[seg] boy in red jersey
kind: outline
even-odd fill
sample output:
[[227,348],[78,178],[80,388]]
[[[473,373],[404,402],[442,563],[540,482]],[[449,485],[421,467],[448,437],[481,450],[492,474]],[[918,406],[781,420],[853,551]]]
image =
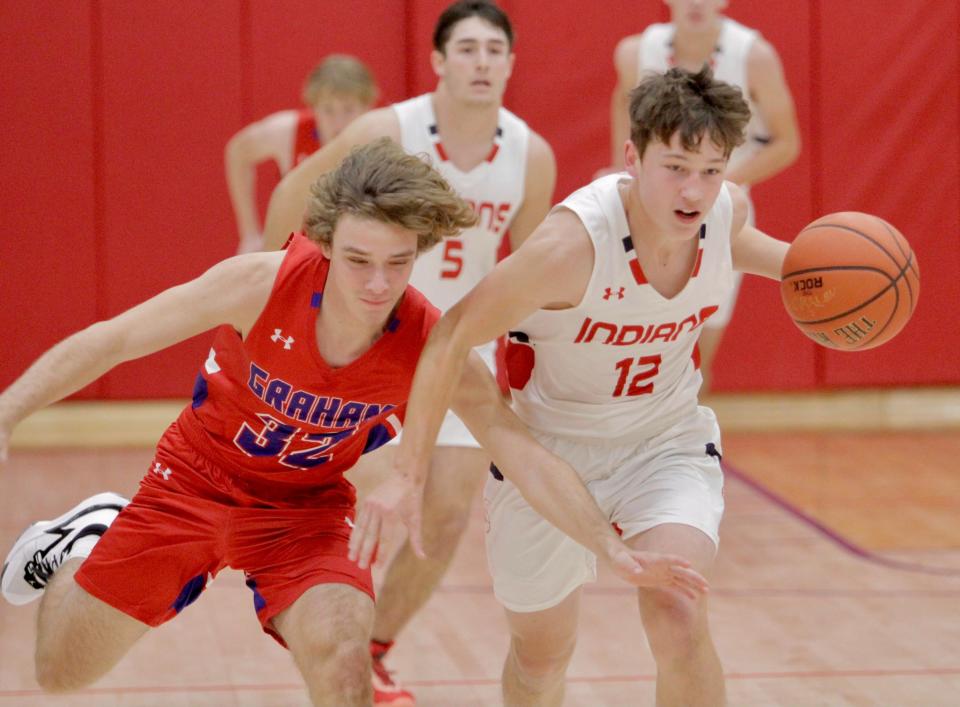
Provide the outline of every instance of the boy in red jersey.
[[263,237],[256,199],[257,165],[269,160],[275,162],[281,177],[321,147],[331,141],[356,118],[371,109],[376,102],[379,91],[372,73],[362,61],[350,55],[335,54],[327,57],[312,70],[305,80],[302,93],[303,108],[275,112],[245,126],[232,136],[225,148],[225,168],[227,184],[240,238],[238,252],[251,252],[262,249]]
[[[348,540],[354,512],[354,490],[343,476],[362,454],[387,442],[401,427],[415,364],[438,312],[407,283],[416,254],[473,222],[472,212],[432,168],[385,139],[355,150],[339,168],[313,186],[304,236],[294,235],[286,251],[243,255],[223,261],[195,280],[173,288],[120,315],[76,333],[47,352],[0,396],[0,458],[5,457],[10,431],[26,415],[77,390],[122,361],[142,356],[219,325],[219,330],[196,383],[193,401],[159,441],[156,455],[131,503],[113,494],[98,494],[57,519],[34,524],[19,538],[6,560],[0,584],[7,600],[22,605],[44,594],[38,617],[36,672],[41,687],[62,692],[86,686],[109,670],[147,629],[169,620],[198,597],[209,578],[228,565],[245,571],[262,627],[291,650],[315,704],[358,705],[371,703],[369,640],[373,618],[371,573],[348,558]],[[570,467],[535,444],[503,404],[495,383],[479,360],[471,361],[454,404],[499,465],[549,519],[608,560],[623,578],[695,595],[704,589],[703,579],[677,557],[631,552],[615,535]],[[419,529],[412,528],[412,543],[420,550]]]

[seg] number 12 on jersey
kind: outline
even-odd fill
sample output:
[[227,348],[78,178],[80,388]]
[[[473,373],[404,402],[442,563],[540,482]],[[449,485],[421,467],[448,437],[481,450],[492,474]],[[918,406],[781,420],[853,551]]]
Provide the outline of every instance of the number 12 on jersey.
[[616,363],[615,367],[620,371],[618,381],[613,393],[613,397],[635,396],[653,393],[654,387],[653,381],[645,383],[656,376],[659,371],[662,358],[660,354],[631,358],[626,358]]

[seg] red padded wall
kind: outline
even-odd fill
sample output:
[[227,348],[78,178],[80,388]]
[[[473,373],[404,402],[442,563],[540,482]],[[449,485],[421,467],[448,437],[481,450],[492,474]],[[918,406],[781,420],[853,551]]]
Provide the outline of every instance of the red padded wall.
[[[429,57],[433,48],[432,43],[433,30],[437,19],[449,2],[445,0],[407,0],[407,34],[406,43],[408,53],[404,60],[407,71],[407,82],[408,96],[414,96],[434,89],[436,85],[436,77],[431,68]],[[502,5],[509,10],[508,2]]]
[[[784,68],[786,79],[794,98],[803,145],[798,160],[785,171],[751,189],[758,228],[780,239],[792,241],[798,231],[814,218],[811,147],[813,140],[811,125],[814,106],[811,100],[811,88],[816,78],[812,53],[817,18],[812,3],[770,3],[737,1],[731,11],[739,22],[758,29],[776,49]],[[722,391],[764,388],[787,389],[808,389],[817,386],[816,345],[799,332],[787,316],[782,305],[778,284],[760,277],[745,276],[735,312],[713,366],[714,390]]]
[[[348,3],[320,2],[314,0],[250,1],[242,2],[241,29],[241,115],[233,125],[235,131],[250,122],[282,109],[301,107],[302,84],[309,71],[325,56],[331,53],[353,54],[370,68],[381,90],[381,104],[388,104],[406,98],[406,11],[403,3],[383,3],[376,0],[356,0]],[[258,169],[258,199],[261,215],[265,213],[271,191],[279,180],[279,172],[273,164],[267,164]],[[344,27],[362,27],[362,31],[343,32]],[[221,190],[226,199],[226,184]]]
[[[2,129],[2,168],[0,172],[0,315],[0,328],[7,338],[0,366],[0,390],[14,380],[32,361],[59,340],[97,319],[97,242],[94,236],[95,215],[93,88],[90,6],[84,0],[67,0],[55,3],[0,3],[0,125]],[[81,393],[83,397],[95,397],[103,391],[97,382]]]
[[[106,199],[103,233],[104,253],[105,314],[115,314],[174,284],[196,276],[234,250],[235,237],[224,185],[222,150],[240,110],[240,14],[237,0],[209,0],[203,3],[132,3],[108,2],[102,3],[104,120],[103,164]],[[150,357],[121,366],[105,378],[109,398],[183,397],[189,394],[210,336],[203,336]]]
[[554,149],[558,166],[556,197],[560,200],[590,180],[594,172],[609,163],[610,141],[609,131],[610,99],[616,80],[613,65],[614,48],[621,37],[641,30],[648,24],[666,19],[665,8],[657,3],[639,3],[629,0],[612,0],[592,4],[589,11],[545,12],[534,3],[515,2],[511,8],[518,35],[516,68],[507,95],[506,104],[544,136]]
[[[223,149],[228,137],[248,121],[298,102],[300,84],[309,67],[330,50],[354,53],[371,65],[389,102],[430,90],[436,81],[429,64],[433,24],[448,0],[406,0],[400,3],[237,0],[161,4],[66,0],[56,3],[0,3],[0,122],[4,165],[0,186],[0,224],[7,235],[0,241],[0,323],[14,338],[0,370],[0,386],[9,383],[30,361],[64,335],[197,274],[235,249],[236,232],[224,182]],[[782,311],[775,284],[748,279],[716,365],[715,379],[718,389],[789,389],[828,386],[960,383],[954,308],[960,292],[960,0],[945,1],[777,4],[758,0],[735,0],[731,15],[760,30],[778,49],[795,97],[805,148],[798,163],[754,191],[759,226],[787,241],[816,215],[845,208],[875,212],[899,226],[919,253],[923,289],[916,317],[897,340],[871,353],[839,355],[817,347],[796,332]],[[505,102],[552,143],[559,162],[558,199],[585,182],[608,158],[608,105],[613,82],[612,51],[619,38],[667,17],[664,4],[617,0],[585,6],[571,2],[550,5],[503,0],[516,26],[518,63]],[[82,394],[116,398],[187,396],[208,336],[161,355],[122,367]]]
[[[823,379],[827,385],[956,383],[960,378],[956,306],[960,301],[960,149],[960,46],[958,4],[932,0],[893,4],[874,0],[855,3],[822,3],[822,82],[818,93],[824,127],[817,145],[822,159],[822,207],[825,213],[841,210],[860,210],[878,214],[901,229],[917,253],[921,272],[921,294],[915,316],[898,338],[874,351],[852,354],[826,353]],[[882,14],[883,22],[871,21]]]
[[380,84],[385,102],[390,103],[405,98],[405,9],[403,3],[384,3],[377,0],[353,0],[349,2],[318,2],[311,0],[254,1],[249,2],[250,44],[244,67],[245,79],[249,84],[250,114],[243,116],[244,120],[252,120],[277,110],[299,106],[302,83],[308,72],[326,55],[332,53],[350,53],[367,64]]

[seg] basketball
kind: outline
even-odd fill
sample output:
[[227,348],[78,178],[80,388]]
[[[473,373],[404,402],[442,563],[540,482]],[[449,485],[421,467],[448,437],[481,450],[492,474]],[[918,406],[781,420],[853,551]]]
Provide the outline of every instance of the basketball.
[[858,212],[838,212],[821,217],[804,228],[789,247],[781,270],[781,295],[787,311],[800,330],[816,342],[829,348],[847,351],[871,349],[888,341],[904,327],[916,307],[919,293],[919,270],[916,258],[907,240],[896,228],[877,216]]

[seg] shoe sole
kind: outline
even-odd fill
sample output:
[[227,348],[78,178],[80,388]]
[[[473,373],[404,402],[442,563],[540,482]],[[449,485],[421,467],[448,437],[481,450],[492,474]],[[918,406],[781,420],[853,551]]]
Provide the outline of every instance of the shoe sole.
[[43,592],[39,591],[32,595],[21,599],[13,600],[7,595],[8,581],[7,571],[10,561],[28,541],[29,531],[41,525],[54,526],[70,522],[75,516],[88,513],[107,508],[115,508],[119,511],[130,502],[127,499],[117,494],[110,492],[105,492],[91,497],[81,502],[65,513],[55,519],[36,521],[25,528],[4,560],[2,571],[0,571],[0,591],[8,602],[14,605],[25,605],[39,598]]

